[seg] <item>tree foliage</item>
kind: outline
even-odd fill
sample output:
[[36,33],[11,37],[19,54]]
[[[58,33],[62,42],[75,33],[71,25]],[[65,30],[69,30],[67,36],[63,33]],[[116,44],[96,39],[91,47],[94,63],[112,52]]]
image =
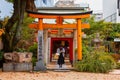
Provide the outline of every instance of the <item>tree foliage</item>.
[[29,41],[31,41],[31,38],[33,41],[34,34],[33,34],[36,30],[29,28],[29,24],[33,22],[35,20],[32,18],[27,16],[27,13],[26,13],[24,18],[23,23],[21,27],[21,39]]
[[120,24],[118,23],[114,24],[116,23],[112,24],[111,22],[111,24],[107,24],[107,26],[110,26],[111,30],[109,33],[109,36],[112,38],[120,38]]
[[34,3],[34,0],[8,0],[6,1],[13,2],[13,7],[14,9],[12,17],[8,20],[7,24],[4,26],[5,32],[5,33],[6,34],[2,35],[2,39],[4,44],[4,48],[2,49],[6,52],[10,52],[13,51],[18,42],[20,41],[21,37],[21,31],[22,31],[21,27],[22,25],[21,24],[23,23],[24,15],[25,11],[28,10],[36,10]]
[[5,0],[8,2],[12,2],[12,4],[14,0]]
[[110,23],[106,22],[103,20],[99,21],[95,21],[95,18],[94,17],[90,17],[92,18],[88,19],[88,21],[90,25],[90,29],[84,29],[83,31],[89,36],[93,36],[94,37],[96,33],[99,33],[101,38],[106,39],[107,37],[116,38],[120,37],[120,24],[118,23]]
[[21,51],[19,52],[28,51],[28,48],[32,45],[33,45],[35,41],[35,37],[36,38],[34,33],[37,31],[34,29],[29,28],[29,24],[32,23],[32,22],[34,19],[30,17],[29,18],[25,12],[25,17],[24,17],[22,26],[21,27],[21,36],[20,34],[21,38],[17,44],[17,46],[15,48],[16,51]]

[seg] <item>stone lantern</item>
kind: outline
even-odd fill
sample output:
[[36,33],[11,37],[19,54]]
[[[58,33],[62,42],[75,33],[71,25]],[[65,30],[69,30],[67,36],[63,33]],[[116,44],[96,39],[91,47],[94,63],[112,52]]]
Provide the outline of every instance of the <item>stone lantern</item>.
[[93,42],[96,50],[97,49],[100,47],[102,40],[100,38],[100,34],[98,33],[96,33],[96,36],[93,40]]

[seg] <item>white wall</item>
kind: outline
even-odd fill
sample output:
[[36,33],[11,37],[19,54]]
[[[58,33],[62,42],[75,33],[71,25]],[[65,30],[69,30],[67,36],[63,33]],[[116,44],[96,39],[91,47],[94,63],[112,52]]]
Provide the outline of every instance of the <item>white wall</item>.
[[103,6],[103,0],[75,0],[76,5],[77,4],[80,3],[88,3],[91,10],[93,10],[93,12],[99,12],[97,11],[102,12]]
[[[98,11],[102,11],[103,7],[102,2],[103,4],[103,0],[74,0],[75,4],[85,3],[89,4],[89,6],[91,9],[92,10],[95,12]],[[55,2],[59,0],[54,0]]]
[[118,14],[118,8],[117,10],[117,23],[120,23],[120,16]]
[[103,0],[103,19],[111,15],[116,12],[117,8],[117,0]]

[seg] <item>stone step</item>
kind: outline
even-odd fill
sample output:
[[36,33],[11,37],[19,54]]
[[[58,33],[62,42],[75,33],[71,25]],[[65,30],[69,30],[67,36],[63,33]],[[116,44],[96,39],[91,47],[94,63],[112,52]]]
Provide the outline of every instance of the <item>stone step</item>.
[[52,71],[59,72],[70,72],[72,70],[64,69],[56,69]]

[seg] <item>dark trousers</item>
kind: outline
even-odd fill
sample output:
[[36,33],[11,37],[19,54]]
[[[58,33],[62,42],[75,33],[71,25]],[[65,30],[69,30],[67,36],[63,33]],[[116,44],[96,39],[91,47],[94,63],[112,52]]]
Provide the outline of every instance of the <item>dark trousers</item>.
[[59,64],[59,68],[62,68],[62,64]]

